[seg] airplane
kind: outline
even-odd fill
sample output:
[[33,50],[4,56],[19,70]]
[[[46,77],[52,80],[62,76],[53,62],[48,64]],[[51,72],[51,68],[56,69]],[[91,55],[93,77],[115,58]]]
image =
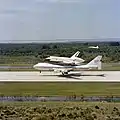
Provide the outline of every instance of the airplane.
[[88,48],[92,48],[97,49],[100,47],[96,46],[91,46]]
[[40,71],[40,74],[42,70],[45,71],[50,71],[59,72],[63,74],[61,75],[69,75],[67,74],[71,71],[78,70],[87,70],[94,69],[98,68],[96,69],[101,70],[101,62],[102,56],[99,55],[96,57],[91,61],[87,64],[86,65],[72,66],[65,66],[53,64],[47,63],[39,63],[33,66],[33,68]]
[[56,62],[66,64],[75,65],[79,65],[83,62],[86,61],[80,58],[78,58],[78,56],[80,52],[78,50],[76,53],[69,58],[70,57],[63,57],[51,56],[46,58],[46,60],[53,61],[51,62]]

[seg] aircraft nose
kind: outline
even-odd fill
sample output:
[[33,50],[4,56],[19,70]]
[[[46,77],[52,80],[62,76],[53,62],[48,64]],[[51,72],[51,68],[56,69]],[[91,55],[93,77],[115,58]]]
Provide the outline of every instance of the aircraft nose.
[[32,67],[34,68],[38,67],[37,66],[37,64]]
[[83,63],[85,60],[82,60]]

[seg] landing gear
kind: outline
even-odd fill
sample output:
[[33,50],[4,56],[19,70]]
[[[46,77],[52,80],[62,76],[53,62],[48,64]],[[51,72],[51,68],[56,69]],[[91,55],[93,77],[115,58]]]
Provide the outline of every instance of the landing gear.
[[41,74],[41,71],[40,72]]
[[62,75],[68,75],[68,72],[62,72]]

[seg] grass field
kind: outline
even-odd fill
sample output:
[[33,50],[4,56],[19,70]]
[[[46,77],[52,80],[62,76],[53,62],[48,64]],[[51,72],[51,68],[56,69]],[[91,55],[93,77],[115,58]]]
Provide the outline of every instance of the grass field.
[[49,96],[60,96],[65,95],[63,96],[71,95],[75,94],[79,96],[82,94],[86,96],[94,96],[92,95],[98,96],[111,95],[120,95],[120,83],[88,83],[76,83],[69,82],[65,83],[1,83],[0,86],[0,94],[9,95],[23,95],[21,96],[28,95],[32,95]]
[[9,107],[9,105],[14,106],[29,106],[30,107],[35,106],[33,107],[37,106],[41,106],[52,107],[60,107],[67,106],[71,107],[76,106],[84,107],[91,106],[97,106],[95,105],[101,106],[108,107],[108,106],[112,108],[115,107],[115,106],[120,108],[120,103],[116,103],[112,102],[111,103],[105,102],[56,102],[58,101],[50,102],[38,102],[40,101],[33,102],[29,101],[31,102],[27,101],[29,102],[0,102],[1,103],[3,104],[0,104],[0,106],[4,106],[8,105]]
[[120,64],[118,63],[103,63],[102,66],[102,70],[109,70],[107,71],[111,70],[115,71],[120,70]]

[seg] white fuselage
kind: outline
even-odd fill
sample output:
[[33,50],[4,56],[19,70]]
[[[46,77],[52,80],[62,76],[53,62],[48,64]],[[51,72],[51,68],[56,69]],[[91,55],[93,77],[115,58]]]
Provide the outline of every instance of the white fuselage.
[[49,64],[51,63],[39,63],[33,66],[33,67],[38,70],[53,70],[55,68],[62,68],[64,66]]
[[72,70],[70,71],[74,70],[87,69],[87,70],[93,68],[97,68],[97,66],[95,65],[88,65],[74,66],[66,66],[56,65],[48,63],[39,63],[35,65],[32,67],[38,70],[43,71],[56,70],[57,69],[58,70],[62,70],[60,69],[65,70],[63,69],[68,70]]
[[64,57],[62,57],[51,56],[45,59],[52,61],[57,62],[67,63],[66,64],[68,63],[69,65],[70,63],[73,64],[79,64],[83,62],[84,62],[84,60],[80,58],[76,57],[72,58]]

